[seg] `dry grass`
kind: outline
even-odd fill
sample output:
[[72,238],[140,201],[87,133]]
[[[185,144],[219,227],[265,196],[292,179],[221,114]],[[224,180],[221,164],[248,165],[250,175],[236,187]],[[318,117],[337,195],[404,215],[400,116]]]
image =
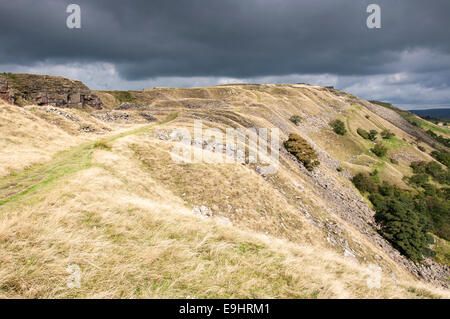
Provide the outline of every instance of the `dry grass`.
[[[135,161],[126,157],[132,153],[118,147],[119,153],[97,150],[94,155],[95,166],[58,181],[43,192],[18,203],[10,203],[2,212],[0,219],[1,270],[0,293],[5,297],[50,298],[60,297],[103,298],[155,298],[159,297],[192,298],[226,297],[237,298],[277,297],[298,298],[381,297],[422,297],[425,291],[427,297],[448,297],[444,291],[429,288],[415,282],[394,282],[390,277],[383,277],[381,289],[368,289],[366,283],[368,274],[365,266],[347,260],[326,247],[294,244],[272,237],[263,236],[224,225],[215,220],[203,220],[193,216],[180,199],[152,179],[149,173]],[[81,288],[66,288],[67,266],[76,263],[82,270]]]
[[73,136],[36,116],[24,109],[7,105],[0,105],[0,177],[7,175],[15,171],[19,171],[38,163],[49,161],[53,155],[60,151],[64,150],[81,143],[84,139]]
[[[238,164],[179,164],[170,159],[170,143],[153,138],[149,127],[109,125],[112,132],[104,134],[101,140],[94,134],[80,134],[72,124],[43,116],[40,110],[1,106],[0,113],[1,146],[0,161],[0,186],[13,183],[16,188],[33,186],[34,176],[45,177],[31,190],[0,204],[0,297],[51,298],[265,298],[450,298],[449,292],[420,283],[353,227],[325,211],[326,201],[295,163],[282,157],[279,172],[268,179],[256,174],[251,166]],[[218,127],[256,125],[262,127],[280,127],[282,139],[292,132],[314,139],[315,146],[344,162],[356,154],[364,154],[368,142],[339,137],[338,141],[330,140],[329,128],[312,126],[307,119],[322,120],[326,124],[343,110],[355,110],[348,126],[370,128],[388,127],[400,137],[411,138],[371,113],[369,122],[364,116],[368,111],[351,104],[354,98],[346,95],[335,95],[321,88],[301,85],[273,86],[229,86],[199,89],[154,89],[133,93],[133,100],[150,106],[166,119],[155,125],[192,128],[193,118],[203,118],[205,126]],[[326,231],[310,224],[298,207],[323,220],[336,221],[344,230],[344,238],[358,240],[367,259],[365,263],[344,257],[343,251],[328,244]],[[381,255],[383,271],[381,288],[368,288],[366,281],[369,275],[368,268],[374,254]],[[68,288],[65,283],[69,276],[66,269],[72,263],[82,268],[81,288]],[[215,217],[202,219],[191,213],[196,204],[211,207]],[[293,113],[306,118],[298,127],[288,120]],[[102,95],[111,108],[119,103],[109,92]],[[367,169],[361,163],[345,164],[355,171]],[[334,178],[341,179],[333,170],[323,167]],[[216,217],[225,217],[233,221],[231,226]],[[349,148],[333,147],[341,143]],[[102,123],[91,122],[100,129]],[[4,189],[0,194],[10,196]]]

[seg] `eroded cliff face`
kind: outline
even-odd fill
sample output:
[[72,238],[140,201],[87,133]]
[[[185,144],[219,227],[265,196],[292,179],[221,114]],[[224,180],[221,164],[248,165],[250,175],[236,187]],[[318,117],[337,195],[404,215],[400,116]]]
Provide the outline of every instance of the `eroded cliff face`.
[[66,108],[81,108],[90,107],[96,109],[103,109],[103,102],[85,85],[81,82],[61,77],[44,75],[20,74],[11,74],[0,74],[0,98],[11,104],[16,104],[21,106],[30,104],[39,105],[48,105]]
[[11,104],[13,104],[14,103],[13,92],[10,88],[9,90],[7,78],[4,76],[0,76],[0,99],[1,99]]

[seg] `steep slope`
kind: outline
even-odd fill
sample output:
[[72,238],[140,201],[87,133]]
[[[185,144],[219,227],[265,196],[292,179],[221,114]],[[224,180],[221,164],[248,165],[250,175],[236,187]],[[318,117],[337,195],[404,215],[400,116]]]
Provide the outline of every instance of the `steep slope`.
[[439,131],[436,133],[444,134],[444,136],[448,138],[449,134],[449,130],[444,128],[439,127],[422,119],[407,111],[399,109],[388,103],[376,101],[372,101],[372,103],[366,103],[365,106],[381,117],[389,121],[409,134],[417,138],[417,141],[421,141],[436,149],[448,152],[449,150],[448,146],[438,142],[426,134],[426,130]]
[[[230,85],[207,88],[181,89],[158,88],[133,92],[95,92],[108,110],[85,113],[78,110],[65,110],[66,114],[77,115],[97,129],[83,132],[71,116],[59,116],[58,123],[45,117],[46,107],[1,106],[5,120],[12,114],[25,124],[27,117],[36,117],[36,125],[44,128],[50,136],[58,134],[72,143],[65,148],[50,141],[37,148],[45,152],[45,157],[24,159],[22,164],[5,168],[0,184],[0,245],[5,253],[1,260],[0,292],[5,296],[54,297],[402,297],[449,297],[448,291],[437,288],[447,284],[448,269],[428,259],[423,265],[416,265],[402,256],[377,233],[372,210],[348,179],[357,172],[378,169],[382,178],[406,187],[401,178],[411,174],[409,163],[415,160],[433,160],[415,147],[414,137],[363,106],[368,102],[329,88],[296,84],[292,85]],[[310,172],[281,146],[279,170],[274,175],[262,175],[257,165],[250,163],[180,163],[172,160],[170,153],[177,140],[171,132],[177,128],[193,132],[194,120],[202,120],[203,128],[279,128],[282,141],[291,133],[298,133],[315,148],[321,164]],[[374,144],[355,134],[358,127],[396,132],[396,139],[389,142],[389,157],[380,159],[368,151]],[[24,134],[22,139],[4,138],[2,154],[16,143],[26,149],[43,142],[38,135]],[[77,264],[82,270],[82,288],[73,290],[65,286],[66,266]],[[337,117],[345,122],[349,133],[343,137],[334,134],[327,123]],[[367,285],[373,275],[380,273],[381,287]],[[144,125],[139,114],[146,111],[156,120]],[[288,120],[294,114],[303,118],[298,126]],[[1,125],[2,137],[11,135],[7,125]],[[396,158],[399,164],[392,164],[388,158]]]

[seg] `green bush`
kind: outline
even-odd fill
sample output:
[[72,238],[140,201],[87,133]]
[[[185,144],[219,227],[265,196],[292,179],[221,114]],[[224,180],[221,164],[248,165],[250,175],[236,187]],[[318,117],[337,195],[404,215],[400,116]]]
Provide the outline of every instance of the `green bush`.
[[373,153],[379,157],[382,157],[386,155],[388,150],[382,143],[378,143],[371,149]]
[[396,159],[392,158],[390,158],[390,162],[393,164],[394,164],[398,165],[399,163]]
[[396,191],[396,187],[384,181],[378,188],[378,191],[381,195],[386,196],[393,196],[395,191]]
[[376,137],[378,133],[376,130],[370,130],[368,137],[371,141],[375,141],[376,139]]
[[424,161],[415,161],[410,163],[410,166],[415,174],[419,174],[427,172],[426,171],[426,164],[428,164]]
[[441,135],[437,135],[436,133],[431,130],[427,130],[426,133],[432,138],[436,141],[437,141],[448,147],[450,147],[450,138],[445,138],[445,137]]
[[377,190],[377,186],[367,174],[359,173],[353,177],[352,181],[357,189],[362,193],[366,193],[367,192],[371,193],[376,191]]
[[427,151],[426,150],[423,146],[419,145],[418,144],[418,149],[423,152]]
[[409,198],[402,195],[399,199],[390,197],[381,205],[376,205],[376,210],[375,219],[381,227],[380,233],[398,250],[413,261],[419,262],[423,259],[422,255],[428,246],[426,234],[422,226],[420,216],[415,212],[413,201]]
[[431,156],[437,160],[438,161],[445,165],[445,166],[450,167],[450,157],[449,153],[445,152],[432,151]]
[[427,174],[419,173],[420,174],[415,174],[408,178],[408,182],[417,186],[424,186],[427,182],[428,184],[429,177]]
[[[428,162],[422,161],[415,162],[411,162],[410,166],[415,174],[427,174],[431,176],[434,180],[441,184],[450,184],[450,173],[448,169],[444,170],[441,165],[433,161]],[[414,179],[410,182],[414,183]],[[415,184],[420,185],[422,184],[415,183]]]
[[318,156],[314,149],[311,147],[307,141],[297,134],[291,133],[288,140],[284,142],[284,146],[286,150],[295,156],[299,161],[303,163],[303,164],[307,170],[311,171],[317,166],[321,164],[318,160]]
[[339,135],[345,135],[347,131],[346,132],[345,124],[340,120],[333,120],[335,121],[331,121],[329,124],[333,129],[334,132]]
[[385,129],[379,134],[381,135],[383,139],[388,139],[395,136],[395,134],[390,131],[391,130]]
[[365,139],[369,139],[369,133],[365,130],[361,128],[358,128],[357,131],[358,134]]
[[303,120],[301,116],[297,115],[292,115],[294,116],[291,116],[289,120],[294,123],[294,124],[298,126],[302,121]]
[[[431,257],[435,254],[428,246],[433,243],[428,232],[433,232],[442,238],[450,240],[450,187],[439,188],[428,183],[429,176],[426,172],[428,163],[417,162],[412,165],[418,173],[409,178],[422,187],[410,183],[412,188],[408,190],[401,189],[384,181],[380,186],[375,185],[369,175],[360,173],[354,176],[352,180],[356,187],[363,193],[370,193],[369,199],[372,203],[376,212],[375,219],[380,228],[380,233],[398,250],[413,261],[418,262],[422,260],[422,255]],[[430,169],[433,171],[434,164]]]
[[369,140],[374,141],[378,138],[377,137],[378,131],[374,130],[370,130],[369,133]]

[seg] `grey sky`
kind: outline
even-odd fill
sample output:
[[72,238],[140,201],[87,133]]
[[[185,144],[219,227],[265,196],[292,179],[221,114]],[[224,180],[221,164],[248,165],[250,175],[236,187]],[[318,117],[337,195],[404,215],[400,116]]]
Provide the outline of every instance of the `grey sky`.
[[[407,108],[450,107],[450,0],[373,0],[369,1],[341,0],[190,0],[183,1],[157,0],[148,1],[89,0],[0,0],[0,71],[41,73],[62,75],[82,80],[93,89],[139,89],[156,86],[200,86],[236,82],[269,82],[276,83],[303,82],[334,86],[365,98],[386,100]],[[382,28],[369,30],[366,26],[366,6],[371,3],[380,4],[382,11]],[[82,28],[78,30],[66,28],[66,6],[74,2],[81,6]]]

